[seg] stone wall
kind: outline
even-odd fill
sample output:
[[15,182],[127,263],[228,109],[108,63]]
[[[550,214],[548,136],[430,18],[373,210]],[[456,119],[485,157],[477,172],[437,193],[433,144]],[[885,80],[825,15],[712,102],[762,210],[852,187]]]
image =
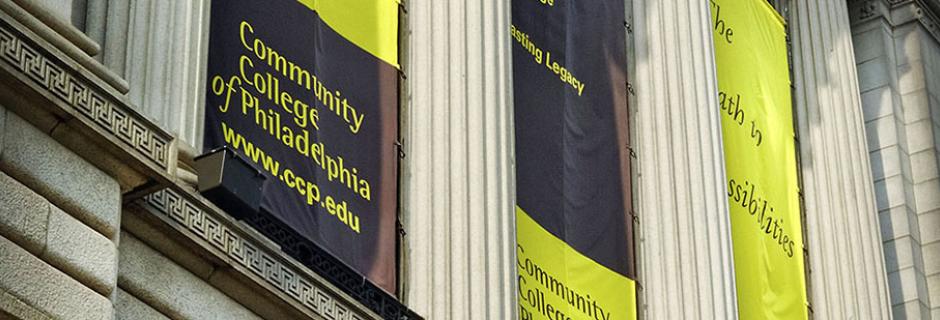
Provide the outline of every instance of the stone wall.
[[14,318],[97,319],[112,319],[114,312],[112,303],[117,284],[118,257],[117,253],[118,231],[120,227],[120,190],[117,182],[109,176],[18,116],[4,109],[0,109],[0,171],[0,261],[4,262],[0,270],[0,304],[12,307],[1,308]]
[[0,112],[0,247],[0,315],[18,319],[280,319],[297,319],[310,318],[279,301],[263,295],[238,278],[226,264],[199,255],[139,217],[148,213],[125,209],[123,215],[127,221],[122,221],[122,194],[116,180],[19,116],[3,107]]
[[880,220],[893,316],[898,319],[940,319],[940,166],[937,161],[940,148],[940,51],[936,16],[921,1],[874,1],[852,1],[852,32],[865,122]]

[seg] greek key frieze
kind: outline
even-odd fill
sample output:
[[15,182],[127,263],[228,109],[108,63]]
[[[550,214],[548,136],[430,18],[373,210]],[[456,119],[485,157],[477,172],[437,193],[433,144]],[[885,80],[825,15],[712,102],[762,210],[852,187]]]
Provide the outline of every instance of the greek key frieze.
[[160,132],[129,107],[118,103],[114,97],[89,82],[67,67],[57,59],[52,59],[46,56],[50,53],[34,43],[6,23],[0,23],[0,60],[25,76],[34,84],[47,91],[73,109],[103,131],[115,137],[123,144],[164,169],[169,168],[172,137]]
[[250,239],[243,237],[227,226],[214,216],[171,189],[165,189],[147,196],[143,200],[153,213],[165,216],[171,223],[176,224],[187,232],[204,241],[204,245],[208,245],[222,252],[232,261],[251,271],[247,275],[259,282],[264,282],[282,292],[314,313],[329,319],[346,320],[367,319],[358,314],[331,293],[320,288],[292,266],[283,263],[273,254]]

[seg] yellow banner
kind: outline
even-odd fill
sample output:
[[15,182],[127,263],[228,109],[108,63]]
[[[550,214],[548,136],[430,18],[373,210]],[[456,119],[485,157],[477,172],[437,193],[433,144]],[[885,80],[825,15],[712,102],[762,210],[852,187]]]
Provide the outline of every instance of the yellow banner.
[[516,250],[518,277],[519,303],[519,319],[525,320],[534,319],[569,320],[584,319],[607,320],[625,320],[636,319],[635,307],[636,302],[634,281],[601,265],[578,252],[543,228],[518,206],[516,210],[517,236],[517,246]]
[[803,243],[791,102],[785,27],[782,18],[765,0],[710,0],[719,89],[718,99],[721,113],[733,242],[739,315],[740,319],[807,319],[807,301],[802,249]]
[[338,33],[351,42],[380,59],[398,68],[398,12],[399,0],[298,0],[303,4],[318,13],[321,19]]

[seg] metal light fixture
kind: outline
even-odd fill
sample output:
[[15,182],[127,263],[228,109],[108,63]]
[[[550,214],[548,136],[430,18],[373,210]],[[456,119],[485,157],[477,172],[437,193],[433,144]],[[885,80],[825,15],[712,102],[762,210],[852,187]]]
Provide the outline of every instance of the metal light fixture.
[[263,188],[266,177],[261,171],[255,168],[252,164],[228,147],[222,147],[210,151],[195,158],[195,167],[198,172],[198,189],[202,195],[232,216],[239,220],[252,217],[259,211]]

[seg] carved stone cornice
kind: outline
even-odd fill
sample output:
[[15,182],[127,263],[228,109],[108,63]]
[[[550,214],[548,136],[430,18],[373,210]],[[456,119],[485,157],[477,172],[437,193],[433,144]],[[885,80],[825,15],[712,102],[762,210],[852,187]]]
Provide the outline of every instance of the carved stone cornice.
[[[132,169],[140,175],[149,179],[150,187],[169,184],[176,167],[177,155],[175,138],[134,110],[130,102],[113,87],[11,16],[6,12],[0,11],[0,90],[0,100],[12,110],[34,123],[41,129],[50,132],[64,125],[77,131],[68,134],[81,134],[81,143],[95,146],[107,155],[82,155],[90,158],[106,157]],[[140,187],[143,183],[138,183],[126,187]]]
[[363,319],[382,319],[379,315],[373,312],[323,278],[291,259],[271,242],[264,239],[259,239],[260,235],[249,231],[200,197],[194,195],[175,187],[171,187],[148,195],[133,203],[169,226],[206,254],[227,263],[240,274],[307,313],[326,319],[358,320]]
[[850,20],[853,25],[874,19],[880,18],[884,18],[886,19],[890,17],[890,12],[891,4],[884,0],[859,0],[850,2],[849,9]]
[[930,7],[918,0],[919,5],[914,10],[914,16],[935,39],[935,40],[940,41],[940,19],[938,19],[940,12],[936,12],[935,7]]
[[892,26],[899,26],[914,21],[918,22],[940,43],[940,11],[940,5],[936,5],[928,3],[923,0],[856,0],[850,2],[849,10],[851,23],[855,25],[875,19],[884,19]]

